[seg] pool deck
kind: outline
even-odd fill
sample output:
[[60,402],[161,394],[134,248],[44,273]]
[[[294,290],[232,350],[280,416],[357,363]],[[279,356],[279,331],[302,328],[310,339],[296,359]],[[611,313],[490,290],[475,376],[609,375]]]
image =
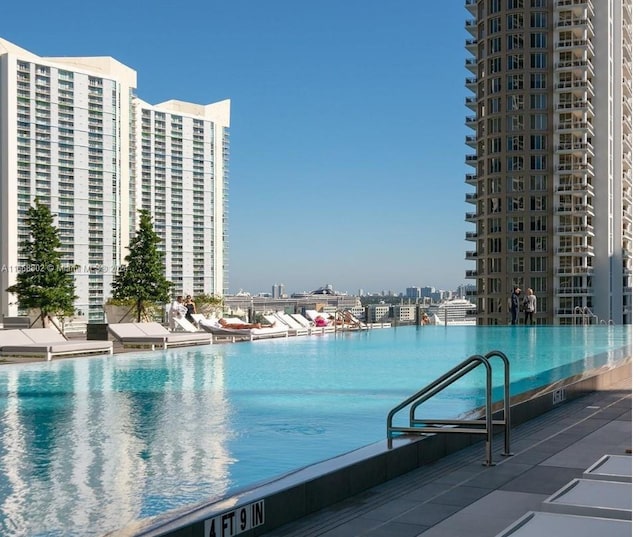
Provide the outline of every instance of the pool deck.
[[610,390],[593,392],[568,402],[512,429],[511,446],[512,456],[505,457],[500,454],[500,441],[494,455],[495,466],[484,467],[484,443],[476,444],[310,515],[264,534],[269,537],[354,537],[358,536],[377,537],[494,537],[529,511],[540,511],[544,500],[584,472],[604,455],[630,455],[632,439],[632,382],[630,378],[613,386]]

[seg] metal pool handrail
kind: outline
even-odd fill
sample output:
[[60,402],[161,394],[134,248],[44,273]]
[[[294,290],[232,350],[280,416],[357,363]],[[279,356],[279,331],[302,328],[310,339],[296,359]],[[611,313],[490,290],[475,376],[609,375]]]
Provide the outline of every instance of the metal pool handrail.
[[[453,433],[482,434],[486,435],[485,452],[485,465],[492,466],[492,441],[494,425],[504,425],[504,456],[510,455],[511,422],[510,411],[510,366],[509,361],[505,354],[500,351],[495,350],[483,355],[473,355],[468,358],[431,383],[408,398],[392,409],[387,416],[387,437],[389,445],[395,433],[410,433],[417,434],[440,433]],[[415,415],[416,409],[425,402],[480,365],[484,365],[486,372],[485,415],[483,419],[463,419],[459,420],[429,419],[418,419]],[[495,356],[503,360],[504,370],[503,420],[493,420],[492,383],[492,368],[489,360]],[[409,427],[393,426],[393,418],[399,411],[409,406]]]

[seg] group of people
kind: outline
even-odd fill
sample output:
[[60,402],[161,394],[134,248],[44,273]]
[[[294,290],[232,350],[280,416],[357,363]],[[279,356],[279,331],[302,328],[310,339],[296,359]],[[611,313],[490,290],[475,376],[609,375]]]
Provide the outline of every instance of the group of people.
[[526,294],[521,303],[520,301],[521,289],[516,286],[512,292],[510,302],[511,324],[514,325],[518,324],[519,311],[523,311],[525,314],[524,324],[534,324],[534,317],[537,306],[537,300],[532,288],[526,289]]
[[170,316],[172,321],[171,324],[174,325],[173,318],[184,318],[195,326],[197,326],[197,323],[193,316],[193,315],[197,313],[196,305],[190,294],[185,297],[181,296],[177,296],[171,307]]

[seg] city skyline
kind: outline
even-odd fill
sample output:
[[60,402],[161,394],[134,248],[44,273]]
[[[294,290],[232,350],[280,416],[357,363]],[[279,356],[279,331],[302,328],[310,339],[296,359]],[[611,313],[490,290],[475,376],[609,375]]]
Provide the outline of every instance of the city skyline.
[[[464,19],[468,17],[462,2],[424,6],[425,2],[409,1],[390,10],[388,2],[327,2],[319,6],[303,6],[289,0],[265,5],[255,1],[236,2],[231,6],[188,1],[178,13],[172,4],[158,3],[150,10],[116,1],[101,11],[100,24],[94,24],[94,12],[85,5],[74,5],[48,13],[32,5],[7,5],[0,26],[0,36],[42,56],[109,56],[138,70],[140,98],[153,104],[172,98],[202,104],[231,98],[229,217],[229,293],[243,289],[253,293],[270,290],[272,283],[282,281],[289,292],[311,290],[329,282],[348,293],[362,289],[402,289],[428,280],[439,288],[454,288],[465,282],[465,232],[470,229],[465,220],[465,118]],[[169,32],[169,39],[158,39],[158,32]],[[448,54],[433,54],[439,48]]]

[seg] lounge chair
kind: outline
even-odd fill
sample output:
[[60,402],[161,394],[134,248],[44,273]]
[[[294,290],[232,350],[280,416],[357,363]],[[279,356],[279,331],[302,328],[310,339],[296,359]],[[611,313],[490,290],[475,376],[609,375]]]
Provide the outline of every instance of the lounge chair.
[[[258,339],[281,337],[288,337],[288,327],[243,328],[234,329],[222,327],[217,320],[210,320],[206,319],[200,321],[200,327],[212,335],[214,340],[230,340],[234,342],[244,340],[252,341]],[[232,319],[226,319],[230,322],[241,322],[243,321]]]
[[46,360],[52,360],[53,357],[96,354],[113,354],[113,345],[111,341],[83,340],[68,340],[60,333],[49,328],[30,328],[32,329],[0,330],[0,354],[4,356],[46,356]]
[[264,317],[272,326],[283,330],[287,330],[289,336],[295,336],[308,335],[309,333],[308,329],[304,328],[292,319],[282,312],[278,313],[264,315]]
[[315,324],[315,320],[319,317],[321,317],[326,320],[327,325],[322,327],[322,333],[331,333],[335,332],[335,326],[330,320],[328,315],[319,312],[313,309],[306,309],[305,314],[309,320]]
[[180,328],[182,331],[191,333],[198,332],[198,328],[193,324],[185,318],[177,317],[173,317],[173,321],[175,324],[176,328]]
[[202,332],[190,333],[172,333],[160,324],[156,322],[143,322],[141,323],[121,323],[109,324],[108,328],[113,337],[125,346],[131,345],[140,346],[150,346],[153,351],[157,345],[164,349],[170,347],[179,346],[209,344],[213,341],[210,334]]

